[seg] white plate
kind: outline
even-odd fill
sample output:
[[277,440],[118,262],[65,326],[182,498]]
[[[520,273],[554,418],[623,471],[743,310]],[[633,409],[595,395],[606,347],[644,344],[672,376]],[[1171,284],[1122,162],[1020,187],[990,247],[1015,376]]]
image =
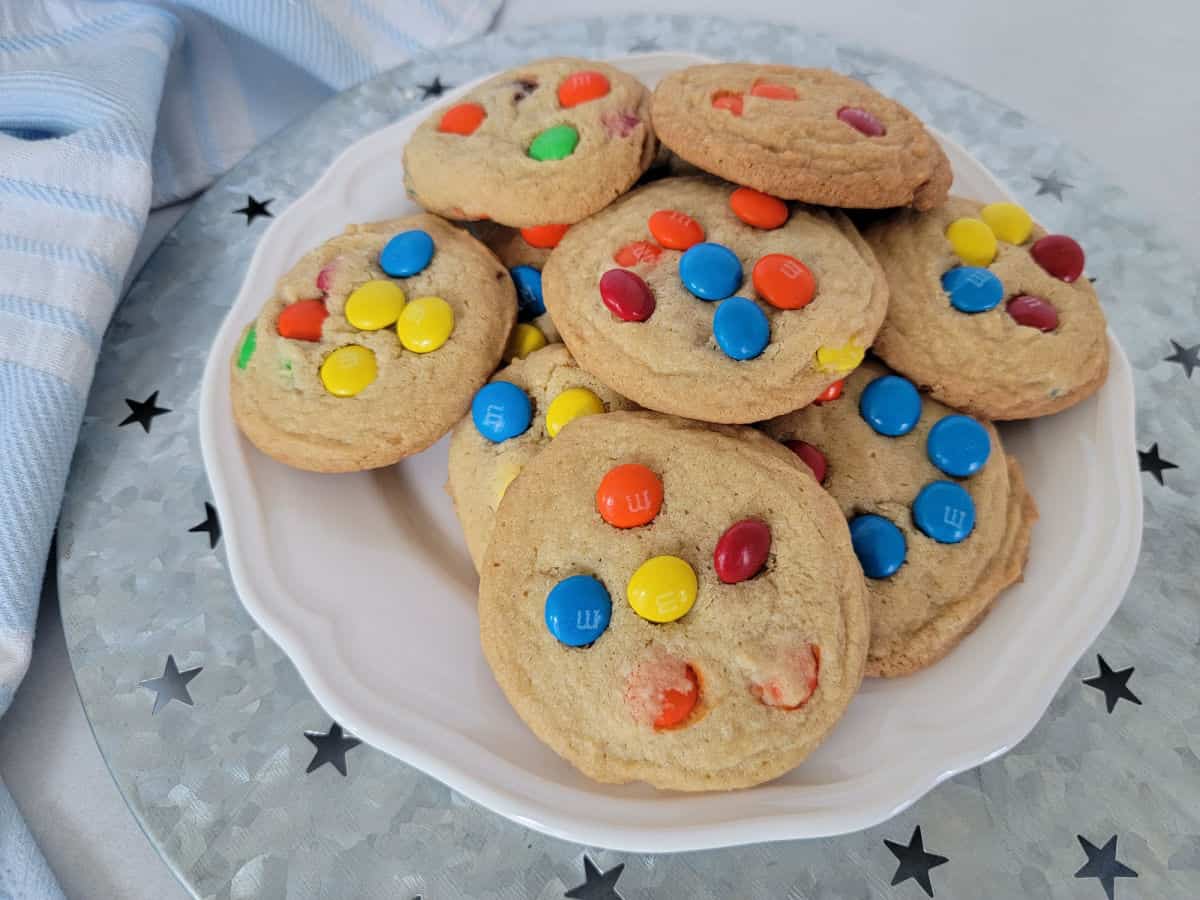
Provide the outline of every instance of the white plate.
[[[1135,460],[1133,387],[1127,358],[1110,334],[1112,365],[1107,383],[1096,396],[1061,415],[1003,428],[1006,446],[1018,456],[1042,512],[1024,582],[1005,593],[982,625],[945,659],[925,672],[901,680],[868,680],[829,740],[803,765],[769,785],[738,792],[690,795],[657,792],[645,785],[611,786],[591,783],[534,738],[505,701],[480,653],[475,609],[477,582],[444,488],[447,442],[390,469],[347,475],[316,475],[288,469],[259,453],[236,432],[228,398],[228,362],[243,324],[252,320],[276,281],[304,252],[351,224],[415,212],[402,187],[401,148],[427,110],[363,138],[344,152],[311,190],[275,219],[257,247],[242,288],[216,339],[203,378],[200,415],[202,451],[222,521],[232,579],[248,611],[289,655],[318,700],[347,729],[503,815],[537,830],[586,844],[640,852],[680,851],[778,839],[826,836],[869,827],[897,813],[942,780],[1005,752],[1032,730],[1070,669],[1113,615],[1132,575],[1140,544],[1142,504]],[[960,147],[942,138],[956,173],[955,191],[984,200],[1011,199],[995,179]],[[617,61],[651,85],[667,72],[703,60],[682,54],[649,54]],[[447,104],[471,86],[448,93]]]

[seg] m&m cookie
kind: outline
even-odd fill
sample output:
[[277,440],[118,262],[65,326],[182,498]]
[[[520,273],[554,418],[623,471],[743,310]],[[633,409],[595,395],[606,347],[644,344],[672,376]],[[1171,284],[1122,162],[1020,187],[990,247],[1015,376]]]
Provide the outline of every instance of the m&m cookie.
[[915,114],[861,82],[829,70],[733,63],[695,66],[668,74],[655,88],[651,113],[658,137],[675,153],[703,170],[781,198],[848,208],[935,207],[945,199],[952,179],[949,161]]
[[940,659],[980,622],[1001,591],[1021,577],[1037,512],[1016,459],[1006,454],[994,426],[956,411],[917,390],[913,383],[872,360],[850,375],[838,400],[808,407],[764,424],[764,431],[792,450],[840,506],[849,524],[854,549],[866,576],[871,602],[871,637],[866,674],[895,677],[917,671]]
[[449,103],[438,106],[413,134],[404,150],[405,182],[412,197],[428,210],[456,219],[486,219],[517,227],[565,226],[592,214],[629,189],[655,158],[657,143],[649,122],[649,93],[637,79],[606,63],[574,58],[554,58],[535,61],[493,77]]
[[460,419],[474,394],[498,365],[516,318],[517,306],[512,281],[493,255],[469,234],[432,215],[419,215],[352,227],[303,256],[280,280],[253,324],[246,329],[231,362],[231,400],[239,428],[261,451],[286,464],[314,471],[354,471],[389,465],[434,443]]
[[450,442],[447,490],[453,501],[473,563],[478,571],[491,534],[495,511],[510,484],[532,458],[559,436],[568,424],[585,416],[633,408],[632,404],[577,366],[563,344],[554,344],[532,352],[524,358],[515,360],[475,393],[470,410],[454,429]]
[[582,418],[560,433],[513,481],[500,504],[481,573],[479,611],[483,652],[509,701],[538,737],[587,775],[602,782],[644,781],[662,789],[707,790],[745,787],[773,779],[799,764],[826,738],[860,685],[869,635],[866,589],[852,550],[849,530],[837,505],[803,470],[790,451],[750,428],[716,427],[646,412],[616,412]]
[[537,331],[547,343],[561,342],[559,334],[545,308],[541,282],[541,272],[554,247],[561,239],[566,229],[552,233],[544,228],[513,228],[488,221],[469,222],[468,229],[494,253],[509,271],[517,291],[518,305],[518,321]]
[[858,233],[843,213],[786,203],[778,198],[702,176],[664,179],[631,192],[606,209],[569,230],[546,264],[541,282],[546,305],[565,343],[583,368],[643,407],[710,422],[750,424],[809,404],[860,363],[887,311],[886,279]]
[[954,196],[943,206],[928,212],[901,211],[872,224],[863,232],[886,274],[891,293],[889,310],[873,350],[890,365],[951,406],[993,420],[1023,419],[1051,414],[1072,406],[1094,393],[1106,379],[1109,357],[1105,318],[1090,281],[1084,276],[1085,252],[1071,236],[1047,234],[1019,205],[1007,202],[987,204]]

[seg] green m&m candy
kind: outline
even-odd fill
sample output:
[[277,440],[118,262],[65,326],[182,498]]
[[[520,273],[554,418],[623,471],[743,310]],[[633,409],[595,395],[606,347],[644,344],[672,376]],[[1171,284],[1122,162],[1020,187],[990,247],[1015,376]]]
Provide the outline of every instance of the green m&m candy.
[[571,125],[562,124],[554,126],[543,131],[535,137],[528,149],[528,155],[538,161],[550,161],[563,159],[573,154],[579,139],[578,131]]

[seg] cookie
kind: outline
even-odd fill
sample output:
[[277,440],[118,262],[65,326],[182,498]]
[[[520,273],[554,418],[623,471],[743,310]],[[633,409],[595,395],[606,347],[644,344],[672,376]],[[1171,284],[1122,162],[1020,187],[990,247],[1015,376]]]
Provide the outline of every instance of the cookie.
[[830,70],[738,63],[695,66],[666,75],[654,90],[651,115],[658,136],[674,153],[705,171],[780,197],[831,206],[855,208],[911,207],[930,209],[945,201],[952,179],[949,161],[938,144],[912,112],[863,83]]
[[243,433],[265,454],[294,467],[323,472],[357,471],[392,464],[433,444],[461,418],[475,393],[497,366],[517,313],[513,284],[496,257],[467,233],[432,215],[418,215],[353,227],[303,256],[280,280],[253,324],[246,329],[231,362],[231,391],[234,414]]
[[477,394],[470,413],[455,427],[450,441],[447,490],[453,501],[473,563],[478,571],[488,544],[497,507],[513,478],[570,422],[585,415],[633,408],[631,403],[579,368],[563,344],[554,344],[535,351],[501,370]]
[[1006,454],[993,425],[965,416],[927,396],[921,396],[912,383],[871,360],[850,376],[840,399],[812,406],[764,424],[764,431],[795,451],[838,503],[847,519],[866,575],[871,604],[871,637],[866,674],[889,677],[913,673],[939,660],[980,622],[1001,591],[1021,577],[1037,512],[1016,459]]
[[[518,304],[518,321],[526,325],[525,329],[514,329],[512,345],[506,359],[520,358],[548,343],[560,342],[561,338],[545,308],[541,283],[541,272],[553,248],[560,240],[566,229],[536,228],[517,229],[488,221],[470,222],[467,229],[490,249],[509,270],[517,290]],[[537,329],[536,334],[529,329]]]
[[439,107],[415,131],[404,149],[405,180],[411,196],[425,208],[454,219],[488,219],[515,227],[577,222],[604,207],[629,188],[654,159],[657,144],[649,123],[649,93],[637,79],[604,62],[570,58],[553,58],[534,61],[496,76],[467,92],[450,106]]
[[618,392],[646,408],[712,422],[748,424],[804,406],[858,365],[884,317],[887,303],[886,283],[866,244],[842,212],[795,205],[706,177],[664,179],[633,191],[608,208],[570,229],[550,258],[542,275],[545,303],[565,343],[582,366]]
[[615,412],[574,422],[524,468],[502,499],[481,575],[479,610],[483,651],[510,703],[541,740],[593,779],[605,782],[645,781],[657,787],[689,791],[745,787],[777,777],[800,763],[826,738],[860,685],[869,633],[865,588],[839,508],[784,449],[752,429],[710,426],[645,412]]
[[1083,276],[1084,252],[1075,241],[1065,235],[1048,235],[1024,210],[1012,203],[988,204],[957,197],[928,213],[899,212],[867,227],[864,234],[886,274],[891,294],[890,308],[873,350],[892,367],[950,406],[993,420],[1020,419],[1052,414],[1075,404],[1094,393],[1107,377],[1108,349],[1105,318],[1091,283]]

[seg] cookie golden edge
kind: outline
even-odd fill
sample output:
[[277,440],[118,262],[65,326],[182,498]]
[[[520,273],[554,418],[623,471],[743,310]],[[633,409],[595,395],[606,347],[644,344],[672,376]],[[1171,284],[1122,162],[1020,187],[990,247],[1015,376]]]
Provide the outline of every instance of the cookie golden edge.
[[866,677],[892,678],[914,674],[940,661],[980,624],[1005,589],[1022,580],[1030,549],[1033,527],[1039,516],[1036,504],[1026,485],[1021,467],[1014,456],[1006,454],[1009,489],[1007,509],[1007,525],[1004,541],[970,594],[945,607],[936,617],[913,634],[897,637],[884,652],[869,652],[866,665]]
[[[947,197],[954,177],[950,162],[937,139],[925,127],[926,149],[934,159],[928,178],[922,182],[891,188],[876,184],[869,188],[849,188],[828,176],[809,171],[799,166],[783,166],[763,160],[756,148],[745,148],[744,152],[733,152],[682,110],[672,110],[669,100],[664,101],[663,86],[670,88],[672,77],[691,70],[685,69],[664,78],[652,94],[650,110],[655,132],[659,140],[683,161],[726,180],[784,198],[817,205],[855,209],[881,209],[909,206],[922,211],[938,207]],[[767,74],[792,72],[796,67],[781,65],[757,65],[744,63]],[[876,91],[889,102],[897,105],[919,122],[919,118],[899,102]],[[846,79],[832,70],[820,70]]]
[[[870,630],[869,600],[866,583],[853,559],[847,568],[843,607],[847,636],[846,655],[851,664],[845,701],[837,711],[837,717],[822,740],[793,754],[768,753],[744,759],[715,774],[699,777],[685,771],[634,761],[597,758],[584,752],[537,714],[537,702],[531,697],[525,672],[508,666],[493,617],[500,614],[494,604],[486,601],[481,587],[479,609],[481,646],[492,673],[515,712],[542,742],[587,777],[600,783],[615,784],[643,782],[663,791],[700,792],[742,789],[757,786],[781,777],[796,768],[827,739],[845,713],[865,677]],[[647,411],[609,412],[608,417],[648,417],[665,421],[683,428],[713,432],[742,441],[740,452],[759,455],[771,469],[793,473],[815,485],[806,467],[792,452],[757,430],[745,426],[712,424]],[[516,510],[525,504],[524,493],[537,473],[528,474],[536,465],[537,459],[513,481],[497,512],[496,529],[507,528],[522,519]],[[850,546],[849,528],[831,497],[824,514],[830,526],[844,533],[846,547]],[[499,542],[493,541],[484,556],[485,570],[503,565],[497,559]]]

